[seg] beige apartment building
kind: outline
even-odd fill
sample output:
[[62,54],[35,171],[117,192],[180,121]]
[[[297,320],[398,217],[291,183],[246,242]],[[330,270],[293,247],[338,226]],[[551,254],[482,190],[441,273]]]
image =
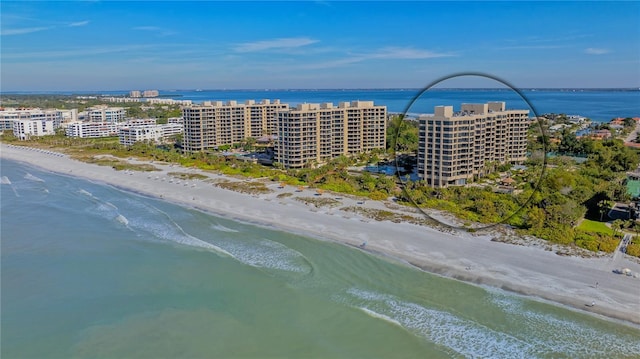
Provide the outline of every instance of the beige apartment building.
[[87,121],[103,123],[101,122],[111,122],[115,123],[122,122],[126,120],[126,109],[121,107],[111,107],[104,105],[97,105],[97,106],[86,108],[85,111],[80,113],[78,117]]
[[289,109],[289,104],[284,104],[277,100],[264,100],[257,103],[252,100],[241,103],[234,101],[229,101],[225,103],[221,101],[206,101],[201,105],[191,105],[183,108],[184,130],[184,148],[188,151],[199,151],[218,148],[220,146],[239,143],[249,137],[257,138],[266,134],[274,134],[276,129],[276,112]]
[[285,168],[301,168],[307,165],[320,165],[340,155],[348,156],[372,150],[385,148],[387,112],[386,106],[377,106],[371,101],[340,102],[336,108],[332,103],[316,104],[300,104],[295,109],[277,112],[277,133],[278,137],[275,148],[275,162],[281,163]]
[[486,175],[490,169],[486,166],[491,163],[521,163],[526,160],[527,146],[527,132],[531,122],[528,110],[507,110],[504,102],[490,102],[486,104],[462,104],[460,112],[454,112],[452,106],[436,106],[432,116],[419,116],[419,126],[418,175],[432,187],[443,187],[451,185],[463,185],[477,177]]

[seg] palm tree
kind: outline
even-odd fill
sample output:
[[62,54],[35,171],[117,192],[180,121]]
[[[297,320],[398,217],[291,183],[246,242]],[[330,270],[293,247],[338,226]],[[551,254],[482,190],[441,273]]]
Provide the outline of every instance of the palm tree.
[[617,219],[612,222],[611,227],[613,231],[613,237],[616,237],[617,233],[621,231],[624,222],[622,220],[618,219]]
[[606,212],[610,209],[610,202],[607,200],[602,200],[600,201],[599,201],[597,206],[600,213],[600,221],[603,221],[603,217]]

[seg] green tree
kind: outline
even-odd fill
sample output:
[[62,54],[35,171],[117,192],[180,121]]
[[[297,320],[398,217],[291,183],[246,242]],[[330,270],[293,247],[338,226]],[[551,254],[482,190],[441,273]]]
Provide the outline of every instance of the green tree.
[[623,225],[624,222],[618,218],[611,223],[611,228],[613,232],[613,236],[615,237],[620,232],[621,232]]
[[538,207],[533,207],[526,212],[525,219],[525,225],[529,228],[534,229],[538,229],[542,228],[545,224],[546,218],[546,214],[544,210]]

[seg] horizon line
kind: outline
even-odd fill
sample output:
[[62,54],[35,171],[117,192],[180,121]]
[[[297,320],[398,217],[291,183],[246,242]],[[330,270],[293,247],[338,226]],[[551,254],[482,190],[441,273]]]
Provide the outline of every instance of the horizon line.
[[[196,88],[174,89],[153,89],[164,92],[181,92],[185,91],[204,92],[222,92],[245,91],[267,92],[272,91],[371,91],[375,90],[398,91],[405,91],[424,90],[424,88],[418,87],[382,87],[342,88],[337,87],[333,88],[241,88],[233,89],[229,88],[205,89]],[[121,89],[113,90],[103,89],[101,90],[18,90],[0,91],[0,95],[7,94],[39,94],[62,93],[69,93],[76,94],[106,92],[122,92],[127,93],[131,91],[137,91],[130,89]],[[516,87],[521,90],[610,90],[640,91],[640,87]],[[513,91],[509,88],[499,87],[439,87],[428,89],[433,91],[446,90],[494,90]]]

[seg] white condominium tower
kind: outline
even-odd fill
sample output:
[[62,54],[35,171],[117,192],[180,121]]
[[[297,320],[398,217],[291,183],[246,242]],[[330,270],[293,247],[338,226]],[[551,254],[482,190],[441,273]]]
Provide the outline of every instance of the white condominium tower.
[[341,102],[336,108],[332,103],[316,104],[300,104],[294,109],[278,112],[277,116],[277,138],[275,150],[275,162],[281,163],[285,168],[301,168],[307,165],[320,165],[340,155],[348,156],[376,149],[385,149],[387,112],[386,106],[375,106],[373,101],[354,101],[350,102]]
[[206,101],[201,105],[187,106],[183,108],[184,128],[184,148],[188,151],[200,151],[210,149],[215,149],[219,146],[237,144],[250,137],[256,138],[268,134],[275,133],[276,112],[288,109],[288,104],[283,104],[278,100],[264,100],[258,103],[251,100],[239,104],[235,101],[229,101],[225,103],[218,101]]
[[419,116],[419,124],[418,175],[432,187],[443,187],[451,185],[463,185],[477,177],[485,175],[491,170],[487,164],[520,163],[526,160],[527,146],[527,133],[530,122],[528,110],[505,110],[505,102],[490,102],[486,104],[462,104],[460,112],[454,112],[452,106],[436,106],[433,116]]

